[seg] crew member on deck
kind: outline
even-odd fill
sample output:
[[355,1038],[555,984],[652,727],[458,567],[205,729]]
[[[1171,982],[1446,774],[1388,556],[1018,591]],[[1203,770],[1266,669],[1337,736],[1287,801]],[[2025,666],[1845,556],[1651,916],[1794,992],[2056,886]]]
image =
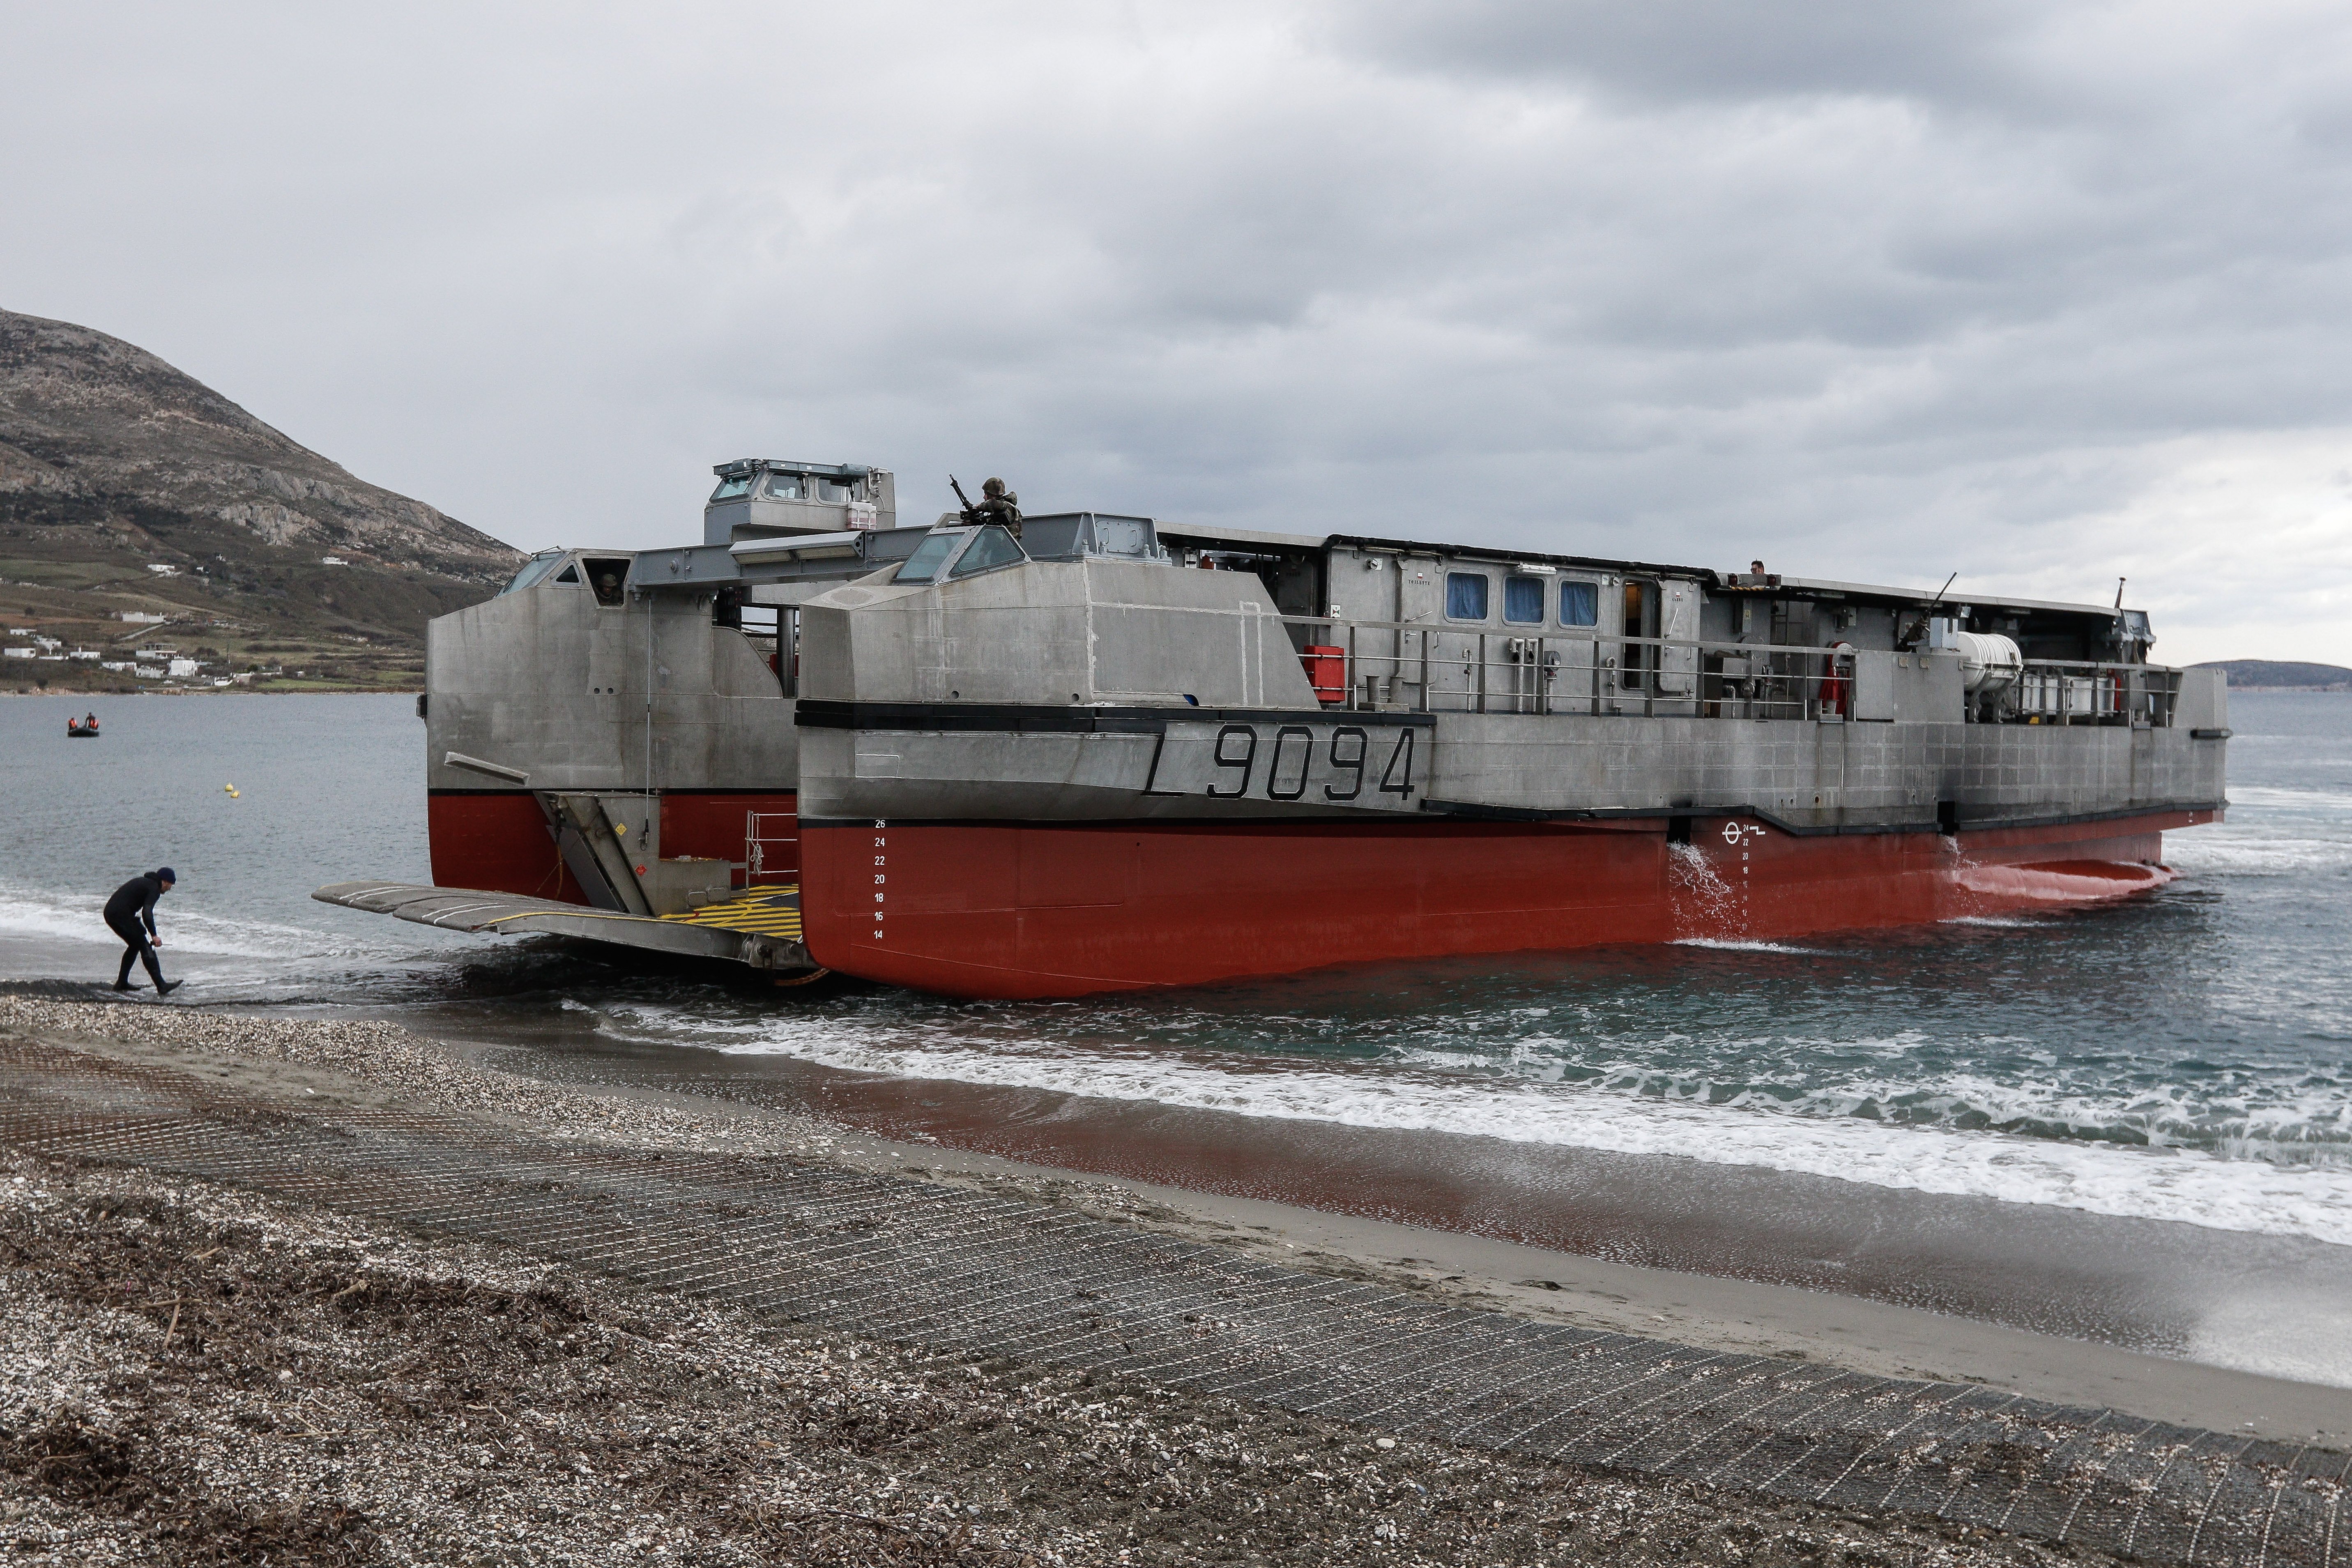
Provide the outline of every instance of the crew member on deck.
[[167,994],[183,982],[165,982],[151,938],[159,945],[153,914],[155,902],[175,884],[175,872],[167,867],[131,879],[116,890],[105,905],[103,920],[126,946],[114,988],[119,991],[135,990],[129,978],[133,960],[142,961],[160,994]]
[[1010,490],[1001,478],[990,478],[982,483],[983,498],[973,509],[979,522],[1003,525],[1016,540],[1021,536],[1023,515],[1017,505],[1017,494]]

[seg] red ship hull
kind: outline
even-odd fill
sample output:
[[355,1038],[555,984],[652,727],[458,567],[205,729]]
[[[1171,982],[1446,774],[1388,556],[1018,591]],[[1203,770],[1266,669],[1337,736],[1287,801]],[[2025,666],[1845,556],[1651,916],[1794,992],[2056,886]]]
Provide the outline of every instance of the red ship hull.
[[1706,938],[1748,940],[1904,925],[2128,895],[2162,885],[2161,832],[2215,820],[2218,812],[2174,810],[2095,822],[1966,832],[1957,839],[1927,832],[1795,837],[1745,817],[1695,819],[1687,844],[1671,843],[1665,823],[1339,823],[803,825],[803,915],[813,960],[842,973],[955,996],[1025,999],[1194,984],[1352,963]]
[[[498,891],[584,904],[590,901],[567,871],[536,797],[528,790],[436,790],[428,795],[428,833],[433,879],[437,886]],[[772,820],[762,862],[762,883],[798,875],[797,846],[781,835],[796,833],[796,795],[790,792],[677,791],[661,793],[660,845],[665,856],[693,857],[747,861],[747,819],[752,813]]]

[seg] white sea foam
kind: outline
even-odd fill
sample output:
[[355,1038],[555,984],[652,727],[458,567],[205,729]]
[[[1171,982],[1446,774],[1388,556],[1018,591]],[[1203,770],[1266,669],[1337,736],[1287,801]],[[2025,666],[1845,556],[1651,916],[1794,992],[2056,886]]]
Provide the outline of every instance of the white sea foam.
[[892,1076],[1028,1089],[1372,1129],[1429,1131],[1621,1153],[1666,1155],[1811,1174],[1884,1186],[2194,1224],[2216,1229],[2302,1236],[2352,1246],[2352,1166],[2284,1164],[2187,1150],[2139,1148],[1881,1122],[1855,1116],[1788,1115],[1788,1103],[1710,1102],[1705,1095],[1632,1095],[1605,1083],[1452,1082],[1426,1070],[1308,1068],[1291,1061],[1238,1064],[1118,1048],[1082,1051],[1040,1042],[973,1043],[835,1020],[745,1020],[722,1026],[687,1014],[648,1008],[622,1022],[734,1052],[785,1055],[826,1067]]
[[[1812,1088],[1772,1082],[1727,1082],[1702,1074],[1666,1072],[1646,1064],[1628,1063],[1603,1068],[1591,1080],[1603,1088],[1654,1099],[1818,1118],[1865,1117],[1893,1121],[2017,1130],[2029,1127],[2046,1134],[2111,1142],[2144,1142],[2153,1149],[2221,1150],[2232,1158],[2352,1168],[2352,1136],[2340,1080],[2320,1075],[2307,1079],[2300,1092],[2276,1092],[2251,1103],[2200,1098],[2174,1084],[2123,1094],[2058,1081],[2026,1085],[1967,1070],[1942,1072],[1931,1079],[1858,1075]],[[1898,1059],[1904,1051],[1841,1042],[1840,1052]]]
[[2276,878],[2352,868],[2352,792],[2271,786],[2235,786],[2231,792],[2232,813],[2223,822],[2167,836],[2166,858],[2185,875],[2208,878],[2250,877]]
[[2231,787],[2230,805],[2235,810],[2317,810],[2352,817],[2352,794],[2343,790],[2271,785],[2238,784]]
[[2308,837],[2287,837],[2223,827],[2200,839],[2190,834],[2178,834],[2168,839],[2166,850],[2168,862],[2184,876],[2206,878],[2227,876],[2272,878],[2289,877],[2352,868],[2352,844]]
[[1758,939],[1733,939],[1697,937],[1674,939],[1670,945],[1726,951],[1766,952],[1788,954],[1818,954],[1828,951]]

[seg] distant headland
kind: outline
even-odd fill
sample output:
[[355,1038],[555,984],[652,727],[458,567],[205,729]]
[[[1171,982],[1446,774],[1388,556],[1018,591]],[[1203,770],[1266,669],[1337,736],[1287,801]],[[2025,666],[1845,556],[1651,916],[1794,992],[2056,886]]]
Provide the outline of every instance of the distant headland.
[[361,480],[143,349],[85,327],[0,310],[0,689],[67,693],[154,689],[398,690],[421,687],[425,622],[489,595],[522,560],[521,552],[419,501]]
[[2225,669],[2231,689],[2267,689],[2352,691],[2352,668],[2319,663],[2246,659],[2212,661],[2193,668]]

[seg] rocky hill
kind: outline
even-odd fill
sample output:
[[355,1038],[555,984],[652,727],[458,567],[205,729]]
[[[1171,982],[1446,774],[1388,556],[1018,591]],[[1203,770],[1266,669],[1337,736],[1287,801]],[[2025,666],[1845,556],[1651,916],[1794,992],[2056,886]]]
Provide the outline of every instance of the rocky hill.
[[102,653],[104,658],[12,658],[0,664],[0,689],[100,689],[154,682],[98,666],[131,659],[137,647],[166,645],[204,664],[203,681],[276,668],[267,684],[364,688],[413,685],[420,679],[425,621],[488,595],[521,559],[520,552],[421,502],[361,480],[136,345],[76,325],[0,310],[0,606],[13,646],[36,646],[34,637]]
[[2209,663],[2196,668],[2217,668],[2226,670],[2231,687],[2237,689],[2268,689],[2352,690],[2352,668],[2316,663],[2242,659]]

